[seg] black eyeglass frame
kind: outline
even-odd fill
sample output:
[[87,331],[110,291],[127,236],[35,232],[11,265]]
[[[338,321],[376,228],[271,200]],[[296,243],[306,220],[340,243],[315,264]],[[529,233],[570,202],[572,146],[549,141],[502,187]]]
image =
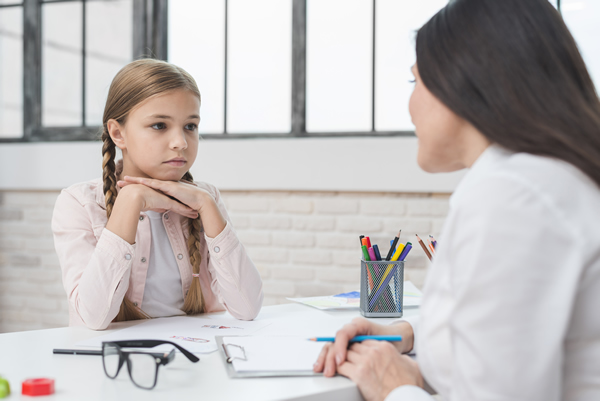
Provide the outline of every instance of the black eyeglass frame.
[[[104,373],[111,379],[115,379],[118,375],[123,365],[127,363],[128,372],[131,380],[136,386],[142,389],[149,390],[153,389],[156,385],[158,376],[158,370],[161,365],[165,365],[171,362],[175,356],[175,350],[171,350],[169,353],[161,352],[147,352],[125,351],[121,348],[152,348],[159,345],[168,344],[172,345],[176,348],[193,363],[197,363],[200,359],[187,350],[175,343],[164,340],[128,340],[124,341],[102,342],[102,358]],[[154,359],[156,366],[154,377],[154,381],[151,387],[145,387],[138,384],[133,378],[131,370],[131,363],[129,357],[132,354],[140,354],[151,355]],[[105,359],[105,349],[107,345],[113,347],[117,350],[119,357],[118,368],[113,376],[109,375],[106,368]]]

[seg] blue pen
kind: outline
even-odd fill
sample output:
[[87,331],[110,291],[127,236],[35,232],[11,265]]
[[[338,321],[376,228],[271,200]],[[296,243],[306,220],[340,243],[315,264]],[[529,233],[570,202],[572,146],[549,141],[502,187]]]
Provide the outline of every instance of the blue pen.
[[[402,341],[402,336],[396,336],[374,335],[364,335],[362,336],[357,336],[353,338],[349,341],[351,343],[360,342],[368,340],[375,340],[382,341],[397,342]],[[334,342],[336,337],[316,337],[314,338],[309,338],[310,341],[323,342]]]

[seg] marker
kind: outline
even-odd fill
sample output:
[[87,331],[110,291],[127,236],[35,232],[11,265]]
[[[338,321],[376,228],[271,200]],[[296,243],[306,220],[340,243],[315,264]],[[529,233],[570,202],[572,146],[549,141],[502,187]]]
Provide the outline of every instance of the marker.
[[372,247],[375,253],[376,259],[377,261],[381,261],[382,260],[380,252],[377,244],[374,244],[373,247]]
[[407,242],[405,247],[398,259],[400,261],[404,261],[406,257],[412,248],[412,244],[411,242]]
[[398,234],[394,239],[390,249],[386,257],[387,262],[388,261],[391,260],[392,257],[395,251],[394,250],[399,240],[400,234],[401,234],[401,230],[399,230]]
[[372,247],[370,239],[371,238],[367,236],[364,238],[367,242],[367,247]]
[[361,246],[363,245],[362,241],[365,236],[364,235],[360,235],[359,238],[359,239]]
[[373,247],[369,247],[368,249],[368,253],[371,261],[377,261],[377,258],[375,253]]
[[[398,342],[402,341],[402,336],[395,336],[373,335],[364,335],[362,336],[357,336],[349,340],[350,343],[360,342],[369,340],[373,340],[394,342]],[[310,341],[323,342],[335,342],[335,337],[315,337],[307,339]]]

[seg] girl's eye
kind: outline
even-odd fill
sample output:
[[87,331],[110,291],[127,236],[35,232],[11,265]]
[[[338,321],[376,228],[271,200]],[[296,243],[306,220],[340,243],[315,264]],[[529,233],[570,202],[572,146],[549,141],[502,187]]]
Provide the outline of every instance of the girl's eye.
[[197,125],[193,123],[189,123],[191,124],[187,124],[185,127],[186,130],[195,131],[197,129]]
[[151,126],[151,128],[158,130],[162,130],[166,128],[166,124],[161,122],[162,123],[157,123]]

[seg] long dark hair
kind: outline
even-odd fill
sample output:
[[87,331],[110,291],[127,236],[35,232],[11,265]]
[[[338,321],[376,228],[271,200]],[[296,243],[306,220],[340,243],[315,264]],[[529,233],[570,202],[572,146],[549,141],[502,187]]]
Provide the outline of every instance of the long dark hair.
[[418,31],[416,45],[418,71],[424,84],[435,96],[455,113],[469,122],[492,142],[515,152],[524,152],[561,159],[577,167],[600,186],[600,100],[575,42],[560,15],[547,0],[452,0]]

